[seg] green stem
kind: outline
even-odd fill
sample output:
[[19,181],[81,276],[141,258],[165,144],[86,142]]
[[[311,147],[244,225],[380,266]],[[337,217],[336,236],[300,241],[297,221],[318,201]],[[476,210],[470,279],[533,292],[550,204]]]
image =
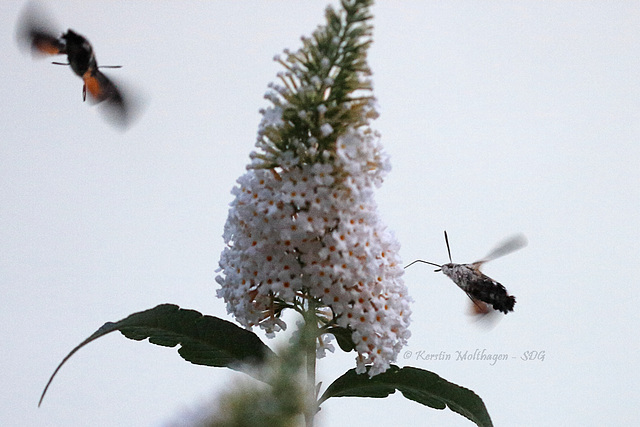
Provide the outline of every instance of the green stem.
[[316,338],[318,335],[318,327],[315,312],[315,301],[309,297],[307,308],[304,317],[305,324],[304,327],[304,346],[306,354],[306,366],[308,393],[309,402],[306,406],[305,415],[305,423],[306,427],[313,427],[314,423],[314,418],[317,411],[316,380]]

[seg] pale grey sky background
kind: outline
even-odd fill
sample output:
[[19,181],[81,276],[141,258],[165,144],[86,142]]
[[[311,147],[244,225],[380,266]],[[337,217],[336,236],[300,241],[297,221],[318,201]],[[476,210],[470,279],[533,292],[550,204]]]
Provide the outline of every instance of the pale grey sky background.
[[[467,317],[467,297],[450,281],[427,266],[413,266],[404,277],[414,298],[412,338],[397,363],[432,370],[450,381],[471,388],[483,398],[496,426],[579,426],[639,424],[638,264],[640,252],[640,2],[576,1],[379,1],[375,8],[375,35],[369,58],[381,117],[375,123],[394,168],[376,197],[384,218],[400,239],[405,263],[420,258],[441,263],[447,257],[441,230],[448,230],[454,262],[475,262],[507,235],[522,231],[529,238],[529,247],[488,264],[484,269],[517,297],[516,309],[489,331]],[[174,351],[110,334],[78,352],[60,372],[40,409],[36,402],[50,374],[67,352],[105,322],[166,302],[229,319],[222,301],[215,298],[214,272],[223,243],[221,236],[234,182],[242,174],[254,144],[264,92],[280,68],[271,58],[285,48],[298,49],[300,35],[308,35],[323,21],[324,1],[167,1],[65,1],[45,3],[61,32],[70,27],[91,40],[100,64],[121,64],[122,70],[105,70],[143,96],[146,106],[136,124],[125,134],[113,129],[81,97],[82,82],[67,68],[32,59],[17,48],[13,32],[24,1],[0,2],[0,43],[4,46],[0,70],[0,274],[0,425],[43,426],[152,426],[175,425],[245,375],[186,363]],[[470,422],[448,410],[438,412],[397,396],[386,399],[333,398],[323,405],[320,420],[323,426],[419,425],[468,426]],[[320,377],[326,385],[354,365],[353,354],[338,353],[320,361]],[[510,356],[496,363],[456,360],[457,352],[478,350]],[[416,360],[420,352],[451,354],[450,361]],[[545,351],[545,360],[522,361],[526,351]]]

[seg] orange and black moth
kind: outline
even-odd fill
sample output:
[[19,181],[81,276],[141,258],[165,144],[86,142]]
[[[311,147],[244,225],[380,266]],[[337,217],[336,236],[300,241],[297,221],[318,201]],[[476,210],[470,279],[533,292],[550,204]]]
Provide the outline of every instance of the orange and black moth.
[[99,69],[92,46],[86,38],[70,29],[60,37],[56,37],[36,28],[29,28],[28,33],[32,50],[40,53],[52,55],[66,54],[69,67],[84,81],[83,92],[83,100],[86,100],[87,91],[95,102],[107,101],[124,109],[124,103],[122,95],[113,82],[106,77]]

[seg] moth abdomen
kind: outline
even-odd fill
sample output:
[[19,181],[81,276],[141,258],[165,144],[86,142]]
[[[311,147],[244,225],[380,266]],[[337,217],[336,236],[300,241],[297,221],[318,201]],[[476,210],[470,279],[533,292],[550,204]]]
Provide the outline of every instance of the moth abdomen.
[[473,298],[484,302],[490,305],[495,309],[506,314],[510,311],[513,311],[516,300],[514,296],[509,295],[505,287],[489,277],[481,273],[475,276],[468,284],[466,292]]

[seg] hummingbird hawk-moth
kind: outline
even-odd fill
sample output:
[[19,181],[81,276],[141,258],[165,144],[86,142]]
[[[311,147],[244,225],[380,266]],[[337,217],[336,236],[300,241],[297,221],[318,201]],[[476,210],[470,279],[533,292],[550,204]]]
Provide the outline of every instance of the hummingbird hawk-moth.
[[450,262],[442,265],[422,260],[416,260],[409,264],[405,268],[419,262],[439,267],[435,272],[441,271],[466,293],[473,303],[472,307],[474,314],[483,315],[490,313],[492,309],[506,314],[513,310],[516,300],[514,296],[510,295],[502,284],[482,273],[480,269],[483,264],[494,259],[501,257],[526,246],[526,238],[522,235],[517,235],[510,238],[501,243],[486,256],[480,260],[470,264],[459,264],[453,263],[447,234],[445,230],[444,235]]
[[98,66],[93,47],[85,37],[70,29],[59,37],[55,36],[48,21],[42,17],[43,13],[37,10],[34,5],[30,5],[19,23],[18,32],[18,40],[25,45],[29,45],[32,53],[42,55],[66,55],[68,63],[52,62],[57,65],[69,65],[75,74],[83,80],[83,102],[88,92],[91,100],[95,103],[105,102],[110,108],[114,119],[120,124],[126,124],[128,112],[127,104],[120,90],[99,68],[118,68],[122,66]]

